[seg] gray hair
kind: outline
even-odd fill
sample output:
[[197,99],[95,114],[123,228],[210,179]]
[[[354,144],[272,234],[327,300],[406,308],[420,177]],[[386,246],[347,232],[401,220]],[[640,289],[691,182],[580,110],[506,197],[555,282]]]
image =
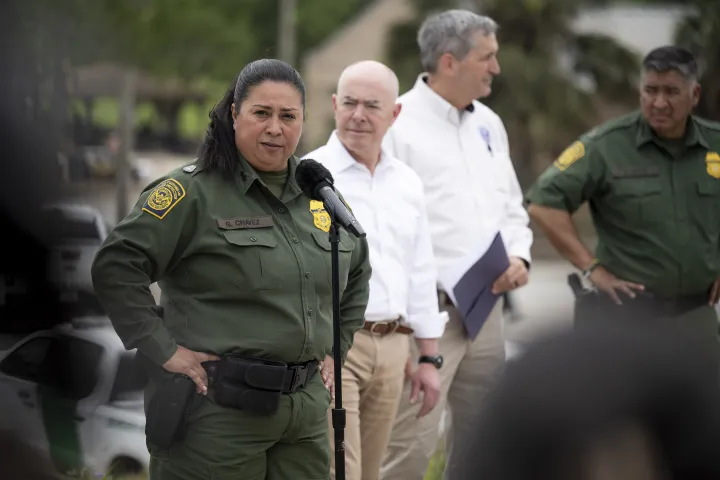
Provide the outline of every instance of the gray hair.
[[497,23],[491,18],[479,15],[468,10],[452,9],[427,17],[418,31],[417,40],[420,51],[420,58],[423,69],[431,74],[436,71],[439,58],[445,53],[449,53],[459,60],[463,59],[474,46],[473,37],[476,32],[480,31],[485,35],[494,34],[498,28]]

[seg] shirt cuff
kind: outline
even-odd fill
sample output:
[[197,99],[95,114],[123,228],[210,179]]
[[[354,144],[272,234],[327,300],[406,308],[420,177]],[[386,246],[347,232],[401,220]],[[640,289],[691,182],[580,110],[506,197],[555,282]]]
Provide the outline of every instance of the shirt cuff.
[[147,337],[137,343],[137,350],[142,353],[158,366],[162,366],[174,355],[178,348],[178,346],[164,326],[156,331],[153,335]]
[[414,336],[417,338],[424,339],[441,338],[445,330],[445,326],[449,319],[449,316],[447,312],[437,312],[439,313],[411,315],[408,319],[409,326],[414,329]]
[[508,249],[508,257],[517,257],[521,259],[525,262],[527,270],[529,270],[532,260],[531,254],[529,246],[517,246],[513,245],[512,247]]

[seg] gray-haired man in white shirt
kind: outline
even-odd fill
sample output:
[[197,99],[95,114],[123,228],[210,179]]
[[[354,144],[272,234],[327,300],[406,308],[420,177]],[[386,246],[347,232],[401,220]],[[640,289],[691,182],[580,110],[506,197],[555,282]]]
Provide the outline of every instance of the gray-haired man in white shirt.
[[385,134],[400,112],[401,106],[396,103],[399,88],[397,77],[387,66],[374,61],[364,61],[348,66],[340,76],[336,94],[332,96],[336,125],[326,145],[306,155],[324,164],[333,175],[335,182],[367,233],[373,271],[370,281],[370,292],[364,328],[357,332],[342,371],[343,399],[347,414],[346,445],[346,475],[348,480],[379,480],[380,469],[403,390],[406,363],[410,353],[410,338],[414,337],[420,356],[417,368],[413,368],[406,400],[419,406],[416,415],[422,417],[432,411],[438,400],[440,385],[438,369],[442,364],[438,344],[447,320],[447,314],[440,312],[436,294],[436,273],[421,181],[413,170],[380,148]]
[[[511,266],[493,282],[492,290],[499,295],[527,284],[532,235],[520,188],[509,155],[508,138],[502,121],[490,108],[475,100],[490,95],[493,77],[501,72],[497,56],[496,24],[493,20],[465,10],[450,10],[427,18],[418,33],[421,62],[426,73],[421,74],[411,90],[398,99],[404,111],[389,131],[386,140],[388,149],[415,171],[423,181],[435,255],[440,277],[457,263],[475,255],[478,243],[500,231]],[[465,436],[484,397],[502,371],[505,359],[502,331],[502,300],[498,301],[475,338],[468,337],[463,318],[442,289],[451,287],[440,285],[440,300],[450,319],[440,343],[446,361],[440,373],[442,381],[441,399],[434,411],[418,421],[415,406],[401,403],[382,472],[382,478],[390,480],[421,479],[438,442],[441,414],[448,403],[451,423],[446,442],[448,458],[445,476],[452,479],[452,469]]]

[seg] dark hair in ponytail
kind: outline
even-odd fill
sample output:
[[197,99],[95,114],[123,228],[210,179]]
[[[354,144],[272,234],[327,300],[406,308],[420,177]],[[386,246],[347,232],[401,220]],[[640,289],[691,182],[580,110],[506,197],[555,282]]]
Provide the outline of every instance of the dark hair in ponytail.
[[244,67],[238,76],[209,114],[210,121],[205,137],[198,154],[200,164],[204,170],[211,171],[215,170],[228,175],[234,174],[239,159],[234,137],[232,113],[232,104],[235,103],[237,112],[248,95],[251,89],[266,81],[285,83],[292,85],[296,88],[301,97],[303,112],[305,108],[305,86],[300,74],[290,65],[282,61],[274,59],[261,59],[252,62]]

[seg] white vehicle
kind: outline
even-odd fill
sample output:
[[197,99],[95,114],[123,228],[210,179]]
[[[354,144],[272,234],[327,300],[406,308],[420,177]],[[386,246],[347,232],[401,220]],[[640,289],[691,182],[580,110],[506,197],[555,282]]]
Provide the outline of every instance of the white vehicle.
[[115,475],[147,473],[149,464],[149,454],[145,443],[143,397],[144,377],[134,366],[134,351],[127,351],[105,317],[88,317],[52,329],[33,333],[0,354],[0,430],[10,431],[51,461],[57,457],[78,459],[87,474],[101,478],[108,473]]
[[92,206],[84,204],[62,203],[48,205],[43,208],[43,223],[47,229],[47,238],[51,239],[49,266],[49,278],[54,284],[85,289],[92,289],[92,284],[90,273],[91,267],[95,254],[108,234],[108,228],[105,220],[100,212]]

